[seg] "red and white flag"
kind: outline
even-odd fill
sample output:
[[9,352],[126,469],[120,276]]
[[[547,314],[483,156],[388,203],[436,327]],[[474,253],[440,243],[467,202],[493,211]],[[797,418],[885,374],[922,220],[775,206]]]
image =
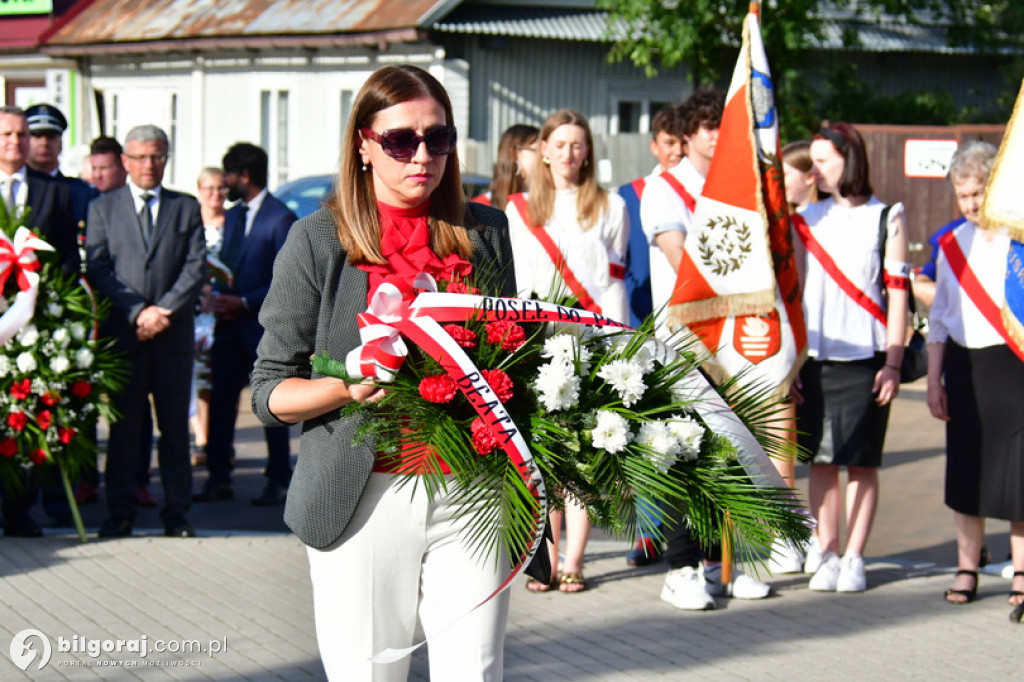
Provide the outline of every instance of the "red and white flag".
[[702,193],[697,202],[692,229],[686,234],[685,249],[669,310],[669,325],[689,327],[715,355],[714,379],[723,380],[745,370],[745,382],[770,383],[786,391],[802,362],[806,345],[806,332],[782,175],[778,125],[773,86],[761,36],[757,12],[751,12],[744,21],[742,46],[727,96],[715,152]]

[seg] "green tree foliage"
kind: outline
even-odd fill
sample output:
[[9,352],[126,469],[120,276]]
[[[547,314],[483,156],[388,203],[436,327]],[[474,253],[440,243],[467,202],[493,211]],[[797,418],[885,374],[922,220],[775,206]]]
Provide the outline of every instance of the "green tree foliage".
[[[819,0],[769,0],[763,4],[762,34],[775,82],[783,139],[797,139],[814,130],[822,118],[878,123],[952,124],[966,122],[1004,122],[1010,113],[1024,72],[1024,1],[980,2],[976,0],[833,0],[825,4]],[[969,46],[981,53],[1001,55],[1005,90],[987,112],[958,107],[949,92],[911,91],[889,96],[880,95],[858,78],[856,67],[845,62],[841,67],[813,62],[808,51],[824,43],[827,31],[841,28],[838,34],[845,46],[855,47],[859,41],[849,21],[872,22],[920,23],[948,25],[947,43],[952,46]],[[615,40],[608,56],[611,61],[629,61],[652,76],[661,69],[684,66],[695,86],[726,85],[731,74],[742,30],[742,23],[750,4],[747,0],[597,0],[597,6],[609,11],[609,34]],[[848,21],[829,25],[837,14]]]

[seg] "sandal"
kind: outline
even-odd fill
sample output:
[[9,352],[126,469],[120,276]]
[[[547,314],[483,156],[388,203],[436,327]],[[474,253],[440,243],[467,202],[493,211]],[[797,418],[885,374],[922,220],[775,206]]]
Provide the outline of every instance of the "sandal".
[[[558,582],[560,591],[566,593],[576,593],[584,591],[587,589],[584,577],[581,572],[566,572],[559,575]],[[565,589],[570,586],[572,589]]]
[[[967,604],[975,600],[977,595],[978,579],[978,572],[974,570],[967,570],[961,569],[956,572],[955,576],[966,575],[973,577],[974,581],[974,586],[970,589],[947,589],[944,594],[944,598],[946,602],[957,605]],[[964,601],[949,599],[955,595],[964,597]]]
[[[1011,590],[1008,599],[1008,603],[1012,606],[1018,606],[1024,603],[1024,591],[1016,590]],[[1013,574],[1013,579],[1020,577],[1024,577],[1024,571],[1015,571]]]
[[557,587],[559,583],[557,578],[552,578],[549,582],[545,583],[535,579],[531,578],[525,584],[526,589],[531,592],[538,593],[547,592]]

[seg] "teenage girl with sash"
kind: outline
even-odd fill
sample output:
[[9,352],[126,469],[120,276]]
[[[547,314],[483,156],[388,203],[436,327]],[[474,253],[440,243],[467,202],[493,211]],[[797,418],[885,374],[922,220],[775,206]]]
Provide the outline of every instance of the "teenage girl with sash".
[[[515,259],[515,274],[521,296],[570,297],[577,299],[579,306],[621,322],[629,321],[623,276],[629,229],[623,198],[600,187],[595,176],[595,160],[591,132],[584,115],[564,108],[552,114],[543,124],[540,134],[540,158],[531,175],[530,193],[512,195],[506,208]],[[553,572],[549,584],[529,581],[526,587],[533,591],[547,591],[557,586],[563,593],[584,591],[583,560],[591,526],[585,508],[566,499],[566,550],[561,572],[556,572],[562,512],[551,512],[552,541],[549,545]]]
[[[808,584],[811,590],[857,592],[867,589],[862,554],[873,523],[879,495],[879,471],[891,402],[898,393],[908,309],[909,271],[905,222],[902,203],[888,207],[873,195],[865,146],[859,133],[848,123],[828,123],[812,138],[811,153],[819,190],[832,196],[809,206],[792,221],[804,249],[804,296],[809,358],[802,369],[797,389],[799,441],[812,455],[809,494],[812,510],[818,522],[817,533],[823,560]],[[840,513],[843,506],[839,480],[841,467],[847,468],[846,502],[848,535],[845,554],[839,558]]]
[[504,211],[510,195],[526,191],[529,186],[529,178],[538,154],[538,141],[539,129],[535,126],[523,124],[514,124],[504,131],[500,139],[490,185],[487,191],[471,199],[476,202],[487,204]]
[[978,228],[977,224],[988,177],[997,151],[991,144],[975,141],[963,145],[952,158],[949,175],[959,207],[967,222],[939,238],[935,296],[931,309],[929,335],[928,405],[932,415],[946,423],[947,457],[944,503],[954,511],[959,571],[943,597],[950,603],[965,604],[976,599],[979,567],[985,532],[985,517],[1010,520],[1011,550],[1014,571],[1009,601],[1012,606],[1024,602],[1024,439],[1021,435],[1024,430],[1024,363],[1011,344],[1000,314],[1004,303],[1010,239],[1008,235]]

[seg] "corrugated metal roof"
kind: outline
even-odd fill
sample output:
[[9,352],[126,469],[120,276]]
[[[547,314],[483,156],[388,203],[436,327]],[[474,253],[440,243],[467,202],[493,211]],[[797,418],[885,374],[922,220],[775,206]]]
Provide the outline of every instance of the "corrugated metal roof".
[[438,0],[95,0],[48,36],[47,44],[64,46],[205,38],[306,35],[374,32],[417,27],[418,20],[438,4]]
[[[463,5],[429,28],[440,32],[559,40],[611,42],[607,30],[608,13],[603,11],[574,9],[504,7]],[[825,21],[825,40],[815,47],[831,50],[843,50],[842,33],[844,29],[853,29],[860,38],[860,45],[851,49],[870,52],[930,52],[934,53],[971,52],[964,48],[952,48],[945,44],[946,27],[939,25],[913,25],[890,22],[878,23],[864,21],[848,13],[828,17]]]

